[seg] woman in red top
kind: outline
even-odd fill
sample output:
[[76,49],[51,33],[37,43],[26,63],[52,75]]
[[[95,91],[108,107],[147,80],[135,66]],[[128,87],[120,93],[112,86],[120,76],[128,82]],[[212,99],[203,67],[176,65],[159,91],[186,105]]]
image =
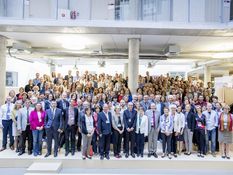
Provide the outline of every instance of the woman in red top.
[[30,119],[29,117],[30,127],[31,131],[32,129],[33,139],[33,152],[34,156],[41,155],[42,147],[42,140],[44,125],[45,111],[43,111],[41,103],[37,103],[35,107],[35,110],[30,113]]

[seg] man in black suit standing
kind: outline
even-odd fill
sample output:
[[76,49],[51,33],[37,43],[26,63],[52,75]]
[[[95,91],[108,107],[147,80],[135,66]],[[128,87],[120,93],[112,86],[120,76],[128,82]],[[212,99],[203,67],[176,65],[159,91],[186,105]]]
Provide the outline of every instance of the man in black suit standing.
[[[61,109],[62,110],[62,114],[63,122],[64,124],[65,118],[66,109],[69,107],[69,103],[67,99],[67,94],[64,92],[62,95],[62,99],[57,102],[57,108]],[[64,132],[63,132],[59,134],[59,150],[62,146],[63,148],[63,146],[65,142],[65,136]]]
[[136,112],[133,108],[133,104],[134,103],[130,102],[128,104],[128,109],[124,111],[123,116],[124,123],[126,130],[125,140],[126,138],[125,144],[126,142],[125,150],[126,154],[125,157],[128,158],[129,156],[129,142],[131,142],[130,146],[131,154],[132,157],[135,158],[134,150],[135,142],[135,132],[137,116],[137,110]]
[[111,135],[112,129],[111,131],[112,125],[112,115],[110,111],[109,113],[109,109],[108,104],[105,103],[103,106],[103,111],[98,114],[98,128],[100,139],[100,159],[103,160],[105,156],[108,161],[110,159],[109,155],[110,147],[110,143]]
[[64,126],[65,132],[65,156],[69,156],[68,155],[70,151],[70,143],[71,145],[71,151],[72,157],[75,153],[75,137],[78,127],[78,118],[79,114],[78,109],[74,107],[75,101],[76,100],[71,99],[70,104],[70,106],[66,109],[65,116]]
[[45,123],[45,128],[47,139],[47,154],[44,156],[47,157],[51,155],[52,143],[52,139],[54,139],[54,157],[57,157],[58,147],[58,137],[60,132],[61,134],[63,126],[62,113],[61,109],[59,109],[58,110],[56,101],[52,101],[51,104],[51,108],[46,110]]

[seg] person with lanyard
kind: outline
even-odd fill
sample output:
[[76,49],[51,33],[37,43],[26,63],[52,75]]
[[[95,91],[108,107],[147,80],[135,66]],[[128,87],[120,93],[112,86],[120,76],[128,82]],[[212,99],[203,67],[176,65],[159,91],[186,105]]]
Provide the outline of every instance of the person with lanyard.
[[114,152],[114,156],[117,158],[121,158],[121,154],[120,156],[121,150],[121,146],[122,138],[124,130],[124,126],[123,117],[121,114],[121,110],[120,106],[116,106],[115,109],[115,110],[112,120],[112,125],[114,130],[113,131],[114,141],[113,146]]
[[9,133],[10,142],[10,146],[9,144],[11,150],[14,150],[14,138],[12,134],[12,122],[13,122],[11,118],[12,113],[14,106],[13,102],[12,104],[11,101],[12,99],[9,95],[6,99],[6,104],[2,105],[0,109],[0,128],[2,128],[3,134],[2,145],[2,149],[1,147],[0,152],[5,150],[7,145],[7,137]]
[[30,100],[27,99],[24,104],[24,107],[20,109],[17,122],[17,128],[21,134],[20,136],[19,143],[19,151],[20,151],[18,155],[20,156],[24,154],[25,153],[26,143],[25,145],[27,139],[28,152],[28,155],[30,155],[32,154],[33,144],[32,132],[30,128],[30,127],[29,117],[32,110],[33,112],[34,108],[30,107],[31,103]]
[[63,132],[63,123],[62,110],[58,108],[57,107],[57,103],[54,99],[51,103],[51,108],[47,110],[46,109],[45,124],[45,128],[47,139],[47,153],[45,156],[45,157],[49,157],[51,155],[52,145],[52,140],[54,140],[54,157],[57,157],[58,151],[58,143],[59,133]]
[[137,111],[133,109],[133,104],[134,103],[130,102],[128,104],[128,109],[124,111],[123,116],[124,123],[126,131],[125,132],[125,153],[126,151],[125,157],[128,158],[129,156],[129,142],[130,144],[131,155],[134,159],[135,157],[134,151],[135,143],[135,132],[137,117]]
[[[75,154],[75,144],[76,138],[75,136],[76,134],[78,126],[79,128],[78,123],[79,113],[78,109],[74,107],[75,105],[75,100],[73,99],[71,99],[69,107],[66,109],[65,116],[64,124],[65,138],[65,157],[66,155],[67,157],[71,150],[71,155],[74,156]],[[70,147],[71,145],[71,149],[70,151]]]
[[112,125],[112,116],[110,112],[108,110],[108,104],[105,103],[103,106],[103,111],[98,114],[98,129],[100,140],[100,160],[104,160],[104,155],[108,161],[110,158],[109,154],[110,148],[110,142],[112,130],[111,131]]
[[171,156],[171,141],[173,130],[173,119],[172,115],[169,115],[169,108],[165,107],[164,109],[164,113],[160,118],[160,125],[162,141],[162,147],[163,151],[162,158],[164,158],[166,154],[166,150],[167,151],[168,157],[169,159],[173,158]]
[[145,138],[147,135],[148,137],[148,118],[145,114],[144,116],[144,108],[142,107],[140,107],[137,117],[136,132],[135,130],[136,136],[136,143],[137,153],[137,157],[139,157],[139,156],[143,157],[144,148]]
[[81,129],[83,142],[82,149],[82,159],[85,160],[86,158],[90,159],[92,158],[90,154],[91,143],[92,141],[92,137],[94,133],[95,129],[94,123],[94,119],[91,113],[91,109],[88,107],[89,108],[85,108],[85,115],[82,116],[81,121]]
[[189,156],[190,154],[191,156],[192,149],[193,142],[192,144],[193,137],[193,133],[196,125],[195,119],[195,115],[191,110],[191,105],[189,104],[188,103],[185,107],[185,114],[184,112],[185,117],[185,121],[184,136],[186,152],[184,154]]
[[[177,111],[174,118],[174,125],[175,141],[176,141],[175,145],[176,147],[174,148],[176,152],[177,149],[179,155],[181,155],[181,154],[183,147],[183,143],[184,139],[183,137],[183,133],[185,126],[185,117],[183,113],[182,112],[182,108],[183,107],[179,106],[177,107]],[[174,156],[176,157],[175,153]]]
[[230,107],[227,105],[225,105],[223,109],[223,111],[220,115],[219,122],[219,131],[218,129],[219,135],[219,141],[221,148],[221,154],[223,159],[225,158],[230,159],[230,144],[232,144],[233,142],[233,136],[232,132],[233,126],[233,117],[231,113],[228,111],[230,111]]
[[30,119],[29,117],[30,126],[31,131],[32,129],[33,139],[33,152],[34,156],[42,155],[42,140],[44,125],[45,111],[43,111],[42,106],[40,103],[37,103],[34,110],[30,113]]
[[151,103],[150,108],[150,109],[145,112],[145,114],[148,118],[148,151],[148,157],[151,157],[152,155],[156,158],[158,158],[157,151],[157,145],[159,130],[159,123],[160,113],[161,112],[157,111],[157,107],[156,107],[155,103]]
[[197,113],[196,114],[196,130],[197,135],[196,137],[198,145],[198,150],[199,154],[196,156],[204,158],[205,152],[205,144],[206,140],[205,142],[206,126],[206,116],[202,113],[202,109],[200,105],[197,105],[196,108]]
[[209,139],[211,142],[211,153],[213,157],[216,157],[216,152],[215,154],[216,148],[216,128],[218,125],[218,118],[217,113],[213,110],[212,109],[212,105],[213,104],[209,103],[207,105],[207,110],[202,113],[206,116],[206,125],[207,133],[206,138],[207,136],[206,141],[206,147],[207,151],[206,149],[207,153],[209,149]]

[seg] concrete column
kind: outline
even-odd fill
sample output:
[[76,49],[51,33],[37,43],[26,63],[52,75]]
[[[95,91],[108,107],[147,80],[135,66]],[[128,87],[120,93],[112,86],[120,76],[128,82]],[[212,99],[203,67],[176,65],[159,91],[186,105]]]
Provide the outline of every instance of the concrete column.
[[128,63],[125,63],[124,66],[124,77],[125,79],[128,75]]
[[6,42],[7,42],[5,37],[4,37],[0,35],[0,105],[4,104],[6,92]]
[[208,82],[212,81],[211,80],[211,75],[210,68],[208,66],[204,65],[204,87],[207,87]]
[[129,59],[128,66],[128,86],[132,94],[135,94],[138,86],[138,82],[139,64],[139,55],[140,39],[138,38],[129,38],[128,43],[128,61]]

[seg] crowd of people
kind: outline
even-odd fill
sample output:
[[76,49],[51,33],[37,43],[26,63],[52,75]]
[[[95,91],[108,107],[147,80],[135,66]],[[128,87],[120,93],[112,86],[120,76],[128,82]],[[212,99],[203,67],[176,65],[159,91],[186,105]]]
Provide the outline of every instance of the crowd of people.
[[[82,151],[82,159],[90,159],[94,156],[99,155],[101,160],[105,159],[110,159],[110,152],[112,149],[114,157],[121,158],[124,153],[125,158],[132,157],[143,157],[146,153],[148,157],[153,157],[158,158],[158,154],[163,158],[167,156],[170,159],[175,158],[183,153],[188,156],[194,154],[201,158],[210,153],[215,158],[218,151],[224,159],[230,159],[230,145],[233,141],[232,136],[232,127],[233,118],[229,106],[223,103],[219,102],[218,97],[214,95],[214,89],[210,82],[206,88],[201,80],[189,78],[187,81],[180,77],[158,76],[151,76],[148,71],[145,76],[139,75],[137,92],[132,95],[127,83],[127,78],[123,78],[122,74],[115,74],[115,76],[111,76],[104,73],[100,74],[91,74],[87,71],[81,76],[77,70],[72,76],[72,71],[68,71],[68,74],[63,77],[61,74],[53,72],[51,76],[45,75],[41,76],[37,73],[35,79],[30,79],[25,87],[20,87],[18,92],[11,90],[0,110],[0,124],[3,134],[1,151],[6,150],[9,141],[9,149],[16,151],[19,156],[25,154],[26,150],[29,155],[39,156],[42,155],[43,142],[46,142],[47,153],[45,154],[45,158],[53,154],[56,158],[61,149],[65,149],[65,156],[71,155],[74,156],[77,151]],[[160,154],[156,147],[162,142],[162,151]],[[148,148],[144,150],[144,145],[148,145]],[[110,148],[112,143],[113,149]]]

